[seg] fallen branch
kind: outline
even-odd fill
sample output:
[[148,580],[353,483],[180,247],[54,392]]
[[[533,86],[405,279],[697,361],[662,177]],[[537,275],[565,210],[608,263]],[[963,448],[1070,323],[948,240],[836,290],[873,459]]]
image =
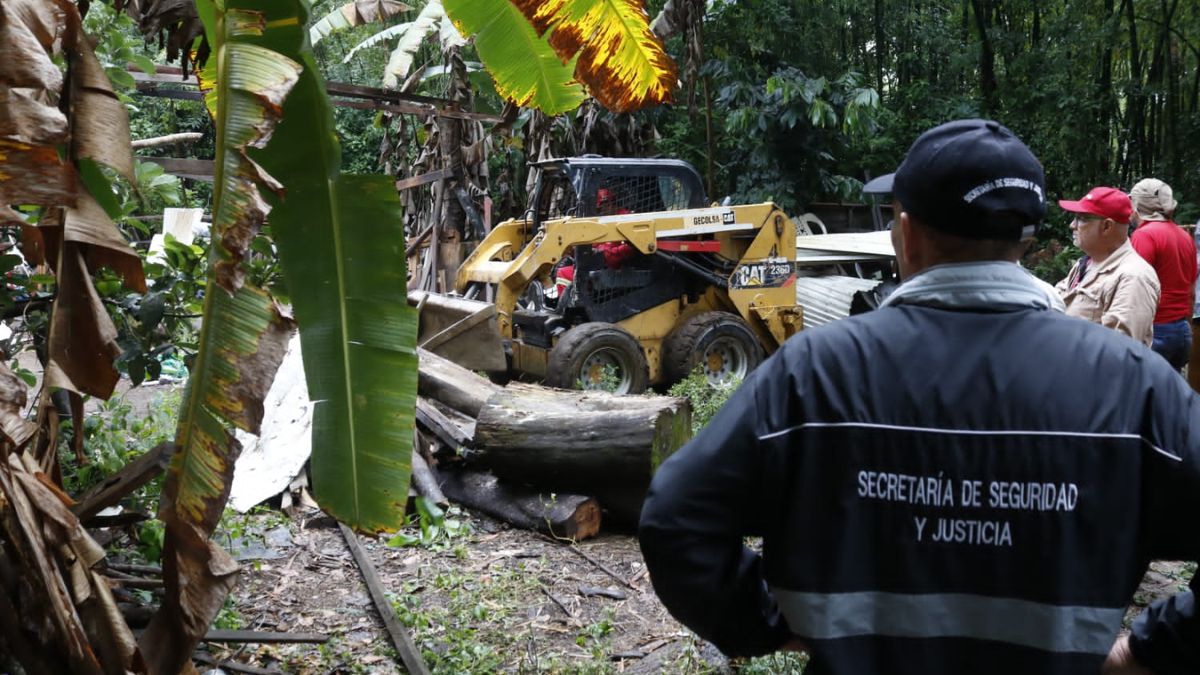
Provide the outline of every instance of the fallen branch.
[[566,616],[570,618],[574,618],[572,613],[562,601],[551,592],[550,592],[548,588],[544,586],[539,586],[540,590],[563,611]]
[[140,565],[108,562],[106,566],[109,569],[125,573],[149,575],[162,576],[162,569],[160,566]]
[[328,635],[313,633],[270,632],[239,630],[209,630],[202,639],[206,642],[279,644],[286,643],[328,643]]
[[164,441],[131,462],[81,497],[71,509],[80,520],[88,519],[103,509],[116,504],[131,492],[143,486],[165,470],[175,449],[174,443]]
[[262,668],[245,664],[230,660],[220,660],[206,654],[200,653],[195,653],[192,660],[202,663],[210,665],[220,669],[252,674],[253,675],[282,675],[283,671],[272,668]]
[[634,591],[638,591],[638,588],[604,564],[592,557],[581,549],[573,542],[542,535],[544,538],[557,544],[566,544],[568,548],[576,553],[618,582]]
[[130,143],[133,149],[156,147],[181,143],[199,141],[204,135],[199,132],[182,132],[168,135],[135,140]]

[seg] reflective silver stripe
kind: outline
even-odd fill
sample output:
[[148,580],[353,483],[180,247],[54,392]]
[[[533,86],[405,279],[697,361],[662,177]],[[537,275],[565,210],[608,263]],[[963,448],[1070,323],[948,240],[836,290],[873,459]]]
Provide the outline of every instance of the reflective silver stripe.
[[1175,461],[1183,461],[1181,457],[1155,445],[1145,438],[1136,434],[1071,431],[1037,430],[986,430],[924,427],[864,422],[809,422],[759,436],[760,441],[774,438],[807,428],[857,428],[891,430],[960,435],[1007,436],[1040,436],[1130,440],[1137,440],[1148,446],[1155,452]]
[[1053,652],[1082,653],[1106,655],[1111,648],[1124,614],[1123,608],[1048,605],[1025,600],[964,594],[901,594],[881,592],[807,593],[772,588],[792,632],[799,636],[817,640],[870,635],[909,638],[969,638],[1003,642]]

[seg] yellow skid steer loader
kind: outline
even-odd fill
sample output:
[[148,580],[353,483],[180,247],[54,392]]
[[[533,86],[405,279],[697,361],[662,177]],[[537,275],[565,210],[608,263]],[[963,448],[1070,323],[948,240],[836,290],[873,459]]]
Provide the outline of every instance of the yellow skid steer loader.
[[[489,358],[484,370],[509,369],[537,377],[562,388],[612,388],[621,393],[639,393],[651,385],[668,384],[684,377],[699,363],[714,381],[744,376],[801,326],[801,314],[795,303],[795,225],[781,210],[769,203],[760,205],[552,220],[536,233],[525,220],[511,220],[497,226],[460,268],[455,287],[462,294],[481,284],[494,286],[494,304],[426,294],[421,317],[465,315],[468,320],[422,327],[422,336],[433,333],[426,346],[434,351],[458,336],[487,334],[475,328],[494,324],[501,343],[475,343],[449,358],[465,365],[474,357]],[[596,245],[608,243],[629,247],[625,257],[615,266]],[[573,268],[573,284],[554,283],[566,266]],[[460,329],[448,336],[447,327]]]
[[457,297],[413,292],[409,298],[421,308],[419,344],[462,365],[499,376],[528,376],[561,388],[604,389],[630,394],[675,383],[700,365],[712,383],[743,377],[803,326],[803,311],[796,300],[797,225],[773,203],[707,207],[698,175],[688,164],[671,160],[617,160],[588,157],[542,163],[529,214],[498,224],[460,267],[456,280]]

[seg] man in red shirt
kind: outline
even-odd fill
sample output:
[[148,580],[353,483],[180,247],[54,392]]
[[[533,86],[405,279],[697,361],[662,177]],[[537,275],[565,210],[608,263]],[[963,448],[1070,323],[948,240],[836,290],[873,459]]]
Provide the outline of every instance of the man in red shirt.
[[1133,219],[1137,226],[1130,238],[1133,248],[1156,270],[1161,286],[1161,294],[1154,320],[1152,348],[1178,370],[1188,363],[1191,346],[1191,329],[1189,321],[1193,311],[1194,287],[1197,277],[1197,256],[1196,245],[1188,234],[1171,220],[1176,206],[1171,187],[1159,179],[1147,178],[1137,183],[1130,192],[1134,210]]

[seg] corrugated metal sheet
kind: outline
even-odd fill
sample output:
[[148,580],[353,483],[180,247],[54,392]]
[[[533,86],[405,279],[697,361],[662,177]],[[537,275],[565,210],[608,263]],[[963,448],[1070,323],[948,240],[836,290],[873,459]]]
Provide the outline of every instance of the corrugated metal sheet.
[[798,277],[796,281],[796,302],[804,308],[803,322],[806,329],[849,316],[854,295],[859,292],[872,290],[882,282],[850,276],[829,276]]

